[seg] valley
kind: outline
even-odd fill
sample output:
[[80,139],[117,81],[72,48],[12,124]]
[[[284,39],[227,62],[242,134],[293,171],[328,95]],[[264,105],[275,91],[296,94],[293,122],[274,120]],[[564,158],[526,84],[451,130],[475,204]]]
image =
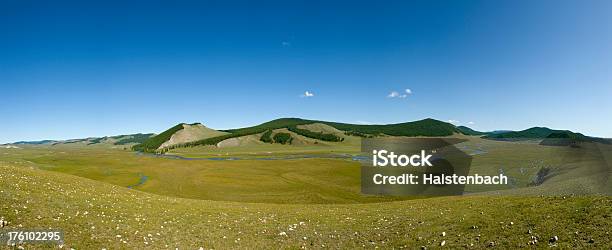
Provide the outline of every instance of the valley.
[[[360,160],[371,155],[362,155],[360,143],[364,137],[394,137],[381,131],[397,133],[387,127],[350,126],[318,121],[311,122],[282,120],[244,129],[216,131],[199,124],[179,124],[171,129],[130,144],[118,145],[108,142],[92,143],[92,138],[83,143],[20,143],[0,148],[0,197],[7,202],[0,206],[0,216],[9,223],[7,228],[40,226],[57,227],[66,231],[66,245],[77,248],[173,248],[219,248],[262,247],[271,244],[284,248],[324,248],[369,247],[400,248],[405,246],[486,248],[492,245],[507,248],[535,245],[539,247],[609,247],[608,237],[611,226],[609,216],[612,212],[609,157],[612,153],[612,144],[581,142],[580,147],[542,145],[541,138],[498,140],[461,132],[452,125],[426,120],[427,125],[446,129],[452,135],[443,135],[463,140],[455,146],[473,158],[469,174],[492,175],[504,174],[510,177],[506,185],[467,185],[463,196],[439,197],[413,197],[365,195],[360,192]],[[429,132],[423,128],[416,137],[435,138],[440,131]],[[290,139],[278,142],[273,138],[280,133],[288,134]],[[401,126],[418,127],[418,123],[408,123]],[[560,241],[548,242],[555,235]],[[138,150],[150,146],[156,150]]]

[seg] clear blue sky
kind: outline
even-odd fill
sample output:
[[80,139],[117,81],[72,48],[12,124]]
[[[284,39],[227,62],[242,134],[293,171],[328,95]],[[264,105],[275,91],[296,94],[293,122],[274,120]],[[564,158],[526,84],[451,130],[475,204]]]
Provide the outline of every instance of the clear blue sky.
[[430,117],[472,127],[479,130],[522,129],[538,126],[572,130],[595,136],[612,137],[612,1],[390,1],[386,2],[270,1],[263,3],[232,1],[170,1],[166,3],[91,1],[0,1],[0,143],[22,140],[63,139],[145,132],[160,132],[180,122],[201,122],[210,127],[221,129],[248,126],[282,117],[297,117],[355,123],[397,123]]

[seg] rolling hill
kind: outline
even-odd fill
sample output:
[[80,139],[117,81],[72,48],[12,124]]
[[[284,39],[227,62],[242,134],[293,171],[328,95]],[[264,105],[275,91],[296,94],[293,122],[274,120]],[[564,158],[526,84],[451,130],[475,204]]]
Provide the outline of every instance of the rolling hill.
[[356,132],[364,134],[375,135],[406,136],[448,136],[457,133],[462,133],[454,125],[433,119],[427,119],[411,122],[381,125],[362,125],[312,120],[296,118],[282,118],[251,127],[228,130],[226,131],[233,134],[250,134],[256,131],[259,132],[270,129],[287,128],[303,125],[318,123],[327,125],[339,130],[347,132]]
[[485,132],[477,131],[465,126],[457,126],[457,130],[458,128],[463,134],[468,135],[472,135],[476,136],[481,135],[485,135],[490,134],[489,132]]
[[[551,141],[557,139],[570,140],[575,143],[576,142],[596,142],[608,144],[611,142],[606,139],[594,137],[586,136],[583,134],[574,132],[567,130],[554,130],[549,128],[543,127],[535,127],[520,131],[511,131],[496,133],[489,133],[482,138],[497,140],[518,140],[541,139],[545,139]],[[555,143],[545,142],[545,144],[553,144]]]
[[20,141],[12,143],[9,144],[18,145],[50,145],[58,142],[60,141],[54,140],[42,140],[38,141]]
[[177,142],[171,145],[163,146],[165,142],[170,140],[172,136],[182,130],[185,124],[179,124],[140,144],[133,147],[133,150],[149,152],[158,152],[164,148],[189,147],[203,145],[216,145],[221,142],[228,139],[263,133],[279,129],[287,129],[291,132],[301,136],[322,141],[339,142],[343,141],[343,137],[337,133],[329,132],[322,130],[311,130],[303,125],[321,124],[327,126],[341,132],[346,135],[354,135],[363,137],[380,136],[449,136],[455,134],[466,134],[461,130],[452,124],[432,119],[427,119],[411,122],[382,125],[362,125],[293,118],[281,118],[250,127],[218,131],[198,140],[193,140]]
[[88,146],[91,145],[130,145],[139,144],[144,142],[155,134],[149,133],[138,133],[136,134],[132,134],[112,136],[98,137],[91,137],[79,139],[59,140],[52,140],[30,141],[20,141],[8,144],[15,145],[53,145],[51,146],[60,145],[65,145],[76,144]]
[[533,127],[528,129],[520,131],[511,131],[487,135],[485,138],[498,139],[518,139],[522,138],[527,139],[541,139],[545,138],[554,133],[563,133],[572,134],[577,137],[584,137],[584,135],[576,133],[566,130],[555,130],[544,127]]
[[147,139],[147,140],[133,147],[134,150],[153,152],[192,142],[214,137],[218,137],[228,134],[225,132],[214,130],[206,127],[200,123],[195,123],[189,124],[185,123],[181,123],[157,135]]

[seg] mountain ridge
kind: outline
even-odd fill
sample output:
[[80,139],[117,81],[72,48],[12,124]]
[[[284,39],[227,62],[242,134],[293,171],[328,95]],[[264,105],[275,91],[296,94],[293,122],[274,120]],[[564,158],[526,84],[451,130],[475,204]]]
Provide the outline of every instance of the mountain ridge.
[[464,134],[469,135],[486,135],[490,133],[491,132],[483,132],[472,129],[466,126],[457,126],[457,129],[461,130]]
[[19,141],[10,143],[0,144],[4,145],[57,145],[79,143],[84,143],[87,145],[99,144],[106,143],[114,145],[125,145],[135,143],[139,144],[143,142],[147,139],[156,134],[152,133],[136,133],[134,134],[125,134],[112,136],[94,137],[81,138],[77,139],[55,140],[47,140],[25,141]]
[[581,133],[575,132],[568,130],[560,130],[552,129],[545,127],[534,127],[519,131],[512,131],[497,133],[490,133],[482,137],[486,139],[499,140],[516,140],[537,139],[548,140],[561,139],[570,140],[574,143],[583,142],[597,142],[601,143],[610,144],[611,143],[609,139],[587,136]]
[[[80,143],[87,145],[94,145],[104,143],[115,145],[122,145],[135,144],[131,148],[137,151],[155,152],[164,148],[187,147],[202,145],[215,145],[224,140],[249,135],[263,133],[269,130],[282,129],[286,128],[300,135],[318,140],[343,141],[336,135],[327,134],[321,131],[317,132],[301,129],[301,125],[323,124],[342,132],[347,136],[371,137],[378,136],[429,136],[433,137],[448,136],[455,134],[461,134],[471,136],[481,136],[486,139],[501,140],[568,138],[578,141],[588,141],[606,143],[610,143],[611,140],[587,136],[583,134],[566,130],[557,130],[544,127],[534,127],[519,131],[500,130],[491,132],[483,132],[474,130],[466,126],[458,126],[435,119],[429,118],[408,122],[388,124],[381,124],[365,125],[305,119],[290,117],[276,119],[253,126],[233,129],[216,130],[205,127],[201,122],[189,123],[180,123],[158,134],[148,133],[143,133],[98,137],[91,137],[80,139],[57,140],[19,141],[1,145],[54,145]],[[178,140],[172,144],[167,142],[178,132],[183,130],[187,126],[200,126],[209,131],[211,135],[201,136],[193,140]]]
[[343,141],[336,136],[323,133],[315,133],[298,128],[297,126],[318,123],[325,124],[342,131],[347,135],[355,135],[363,137],[380,136],[429,136],[433,137],[446,136],[450,136],[454,134],[465,134],[455,126],[449,123],[430,118],[409,122],[392,124],[374,125],[367,125],[353,124],[295,118],[280,118],[253,126],[234,129],[220,130],[219,131],[228,133],[215,137],[206,138],[201,140],[177,144],[164,148],[159,147],[175,133],[181,130],[184,123],[179,124],[140,144],[132,147],[132,150],[148,152],[157,152],[179,147],[190,147],[204,145],[216,145],[222,141],[227,139],[262,133],[271,130],[286,128],[295,133],[314,139],[336,141]]

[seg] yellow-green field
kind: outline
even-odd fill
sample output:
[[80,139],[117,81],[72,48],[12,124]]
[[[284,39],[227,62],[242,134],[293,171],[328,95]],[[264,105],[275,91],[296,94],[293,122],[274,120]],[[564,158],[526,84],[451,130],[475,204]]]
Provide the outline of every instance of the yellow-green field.
[[[54,146],[31,146],[20,149],[0,149],[0,161],[17,165],[70,174],[152,193],[176,197],[211,200],[249,202],[302,204],[313,203],[358,203],[396,200],[405,198],[396,197],[366,196],[360,194],[360,164],[350,156],[359,154],[359,147],[351,147],[323,145],[319,146],[292,146],[272,144],[265,145],[222,148],[200,147],[175,150],[168,154],[195,158],[191,160],[156,157],[152,155],[143,155],[127,150],[99,147]],[[541,146],[533,142],[510,143],[471,138],[458,146],[468,153],[474,153],[470,172],[485,175],[495,175],[502,172],[511,177],[510,183],[504,186],[474,185],[465,187],[467,193],[502,190],[524,194],[540,168],[550,167],[553,173],[543,186],[534,189],[541,194],[582,194],[605,193],[604,186],[595,182],[605,182],[607,170],[598,168],[606,165],[601,158],[600,149],[574,149],[566,147]],[[606,146],[607,154],[612,154],[611,146]]]
[[[443,241],[450,248],[485,248],[491,244],[501,248],[527,247],[533,236],[538,240],[537,246],[544,248],[553,245],[565,248],[579,247],[610,248],[609,236],[612,225],[612,199],[608,197],[508,197],[482,196],[452,197],[364,204],[303,204],[299,205],[231,202],[185,199],[156,195],[79,177],[32,168],[9,166],[3,163],[0,167],[0,197],[4,203],[0,206],[0,213],[9,223],[7,228],[59,228],[65,231],[66,242],[64,248],[86,249],[151,248],[157,249],[174,248],[187,249],[208,248],[315,248],[365,248],[438,247]],[[549,245],[548,238],[558,235],[559,241]]]
[[[600,146],[597,150],[542,146],[534,142],[502,142],[472,138],[458,146],[474,156],[471,171],[481,174],[497,174],[501,171],[514,178],[510,185],[495,188],[469,185],[466,190],[471,195],[411,200],[407,197],[364,196],[360,194],[360,165],[348,156],[359,153],[356,146],[312,145],[300,147],[278,145],[211,149],[206,147],[173,150],[170,154],[196,158],[236,157],[236,160],[182,159],[160,158],[115,148],[71,146],[25,146],[19,149],[0,149],[0,216],[9,222],[8,228],[57,228],[65,230],[66,246],[78,249],[155,248],[296,248],[396,248],[441,247],[465,247],[482,248],[490,246],[504,248],[538,246],[610,248],[609,234],[612,229],[612,199],[604,193],[611,191],[609,166],[605,161],[611,154],[610,146]],[[551,168],[553,174],[541,186],[529,186],[534,176],[543,166]],[[298,157],[294,159],[261,160],[270,157]],[[558,236],[558,241],[549,243],[549,237]],[[339,160],[327,157],[343,155]]]
[[[328,159],[264,160],[188,160],[168,159],[139,155],[129,151],[95,148],[97,149],[67,147],[61,148],[34,147],[25,149],[8,151],[11,153],[0,157],[4,161],[23,166],[33,166],[39,169],[54,171],[80,176],[125,187],[131,186],[135,189],[158,194],[178,197],[213,200],[276,203],[355,203],[393,200],[398,198],[364,196],[360,195],[359,164],[350,160]],[[142,176],[147,176],[146,181],[140,185],[134,186],[139,183]]]

